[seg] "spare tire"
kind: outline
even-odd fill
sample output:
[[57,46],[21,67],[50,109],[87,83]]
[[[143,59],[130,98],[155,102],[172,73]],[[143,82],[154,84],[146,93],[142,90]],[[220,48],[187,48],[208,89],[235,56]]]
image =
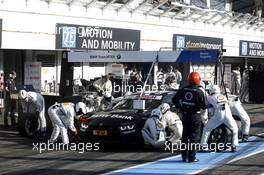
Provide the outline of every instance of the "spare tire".
[[23,114],[19,116],[18,121],[18,130],[21,135],[27,137],[32,137],[38,132],[40,127],[40,123],[39,119],[36,115],[32,114],[28,114],[24,113]]
[[[227,143],[230,143],[232,139],[232,132],[223,124],[213,130],[212,131],[209,138],[208,143],[211,147],[210,148],[215,151],[218,152],[220,152],[226,150],[227,146]],[[221,145],[223,146],[220,146]]]
[[18,130],[21,135],[27,137],[32,137],[39,131],[40,127],[40,122],[39,118],[36,114],[28,113],[23,113],[22,107],[21,103],[19,103],[18,108]]

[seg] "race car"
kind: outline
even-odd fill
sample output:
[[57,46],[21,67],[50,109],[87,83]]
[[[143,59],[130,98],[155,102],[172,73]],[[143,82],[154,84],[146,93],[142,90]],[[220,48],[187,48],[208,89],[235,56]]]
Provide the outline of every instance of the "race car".
[[129,95],[125,97],[116,104],[111,110],[98,112],[88,113],[84,116],[89,118],[88,122],[76,124],[79,125],[80,134],[81,138],[99,141],[103,143],[133,143],[137,144],[139,143],[143,143],[143,139],[141,134],[141,130],[144,126],[145,122],[150,115],[152,110],[156,108],[163,103],[167,103],[172,105],[172,97],[175,95],[176,91],[171,92],[163,92],[144,94],[141,97],[139,93]]

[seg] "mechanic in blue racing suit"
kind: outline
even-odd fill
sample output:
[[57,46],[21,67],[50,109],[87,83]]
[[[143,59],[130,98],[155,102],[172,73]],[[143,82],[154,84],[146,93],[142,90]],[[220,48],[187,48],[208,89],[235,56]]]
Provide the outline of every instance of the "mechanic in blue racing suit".
[[144,139],[144,141],[146,145],[150,145],[156,148],[158,148],[164,145],[166,140],[165,139],[165,129],[161,120],[162,114],[159,108],[152,110],[151,116],[150,118],[146,120],[144,127],[142,130],[142,135]]
[[74,116],[77,120],[78,119],[81,121],[83,119],[81,115],[86,113],[86,105],[82,102],[77,102],[76,106],[72,103],[57,103],[49,107],[48,112],[50,118],[53,126],[53,131],[49,141],[53,143],[55,142],[59,135],[60,133],[62,138],[63,144],[67,144],[69,143],[69,139],[67,130],[68,128],[72,131],[73,135],[77,135],[79,133],[78,132],[74,125]]
[[185,162],[196,162],[200,161],[196,158],[196,151],[199,147],[200,135],[201,131],[201,126],[202,122],[200,110],[202,109],[206,109],[207,108],[207,104],[204,93],[200,88],[199,86],[201,81],[201,78],[198,72],[191,72],[188,77],[188,81],[189,85],[179,90],[175,95],[172,100],[176,107],[180,109],[182,113],[183,132],[182,137],[182,141],[181,143],[185,145],[186,149],[181,152],[182,156],[182,160]]

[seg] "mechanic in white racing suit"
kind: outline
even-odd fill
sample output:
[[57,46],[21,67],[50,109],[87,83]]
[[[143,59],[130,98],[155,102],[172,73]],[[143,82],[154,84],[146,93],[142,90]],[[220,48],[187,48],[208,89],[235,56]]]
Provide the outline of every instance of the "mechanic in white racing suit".
[[[208,121],[208,109],[200,109],[201,117],[203,125],[205,126]],[[208,93],[206,91],[206,86],[204,82],[202,80],[200,83],[199,89],[203,91],[204,94],[206,99],[207,99]]]
[[49,141],[53,143],[56,142],[57,139],[60,133],[62,138],[63,144],[67,144],[69,143],[69,139],[67,129],[69,128],[75,136],[79,133],[78,132],[74,125],[74,116],[75,118],[80,120],[81,118],[80,114],[85,114],[86,112],[86,105],[82,102],[77,102],[76,106],[72,103],[57,103],[49,107],[48,112],[51,121],[53,126],[53,131]]
[[[238,144],[238,127],[232,115],[230,108],[228,104],[228,101],[224,95],[222,95],[220,89],[218,85],[211,85],[209,89],[209,96],[207,96],[207,99],[209,103],[213,107],[213,115],[208,122],[204,127],[202,136],[201,143],[202,146],[206,146],[207,144],[208,139],[212,130],[216,128],[220,125],[224,123],[232,132],[232,147],[231,151],[234,152],[236,151],[236,147]],[[208,109],[211,110],[212,110],[212,109]]]
[[241,131],[242,129],[242,139],[243,141],[247,141],[248,139],[250,128],[250,118],[249,116],[243,107],[241,102],[240,101],[238,96],[234,95],[232,95],[230,90],[227,88],[226,87],[226,92],[227,94],[230,107],[232,114],[240,118],[242,126]]
[[162,114],[162,116],[161,120],[166,129],[167,126],[168,128],[171,133],[169,140],[170,142],[175,143],[181,139],[183,130],[182,122],[177,114],[171,111],[170,109],[170,105],[166,103],[164,103],[160,105],[159,108]]
[[164,145],[166,140],[165,135],[165,128],[161,120],[162,114],[159,108],[156,109],[152,110],[150,118],[146,120],[144,127],[142,130],[142,135],[144,139],[144,141],[146,145],[150,145],[156,148],[158,148]]
[[93,85],[97,90],[99,93],[98,97],[97,98],[97,111],[101,109],[102,108],[102,104],[101,103],[104,97],[106,101],[107,100],[110,100],[111,102],[112,96],[112,83],[110,79],[110,75],[105,75],[107,76],[104,76],[100,79],[96,80],[93,84]]
[[36,111],[38,115],[40,122],[40,132],[44,137],[46,130],[46,126],[45,109],[45,101],[42,95],[39,93],[31,91],[27,92],[26,90],[20,90],[18,96],[20,97],[18,98],[22,100],[22,108],[25,104],[26,106],[25,102],[27,103],[31,103],[35,105]]

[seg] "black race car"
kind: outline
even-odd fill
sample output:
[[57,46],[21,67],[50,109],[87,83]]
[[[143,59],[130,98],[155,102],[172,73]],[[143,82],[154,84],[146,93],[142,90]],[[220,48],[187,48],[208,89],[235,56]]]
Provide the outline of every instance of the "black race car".
[[[79,129],[81,138],[87,141],[97,141],[101,143],[111,143],[132,144],[130,143],[138,144],[143,143],[143,139],[141,133],[141,131],[144,126],[145,122],[150,116],[152,110],[156,108],[163,103],[167,103],[173,106],[172,101],[173,96],[175,95],[176,91],[170,92],[163,92],[153,93],[147,94],[140,96],[140,94],[135,94],[125,97],[116,104],[111,110],[107,111],[98,112],[92,113],[87,113],[84,117],[88,120],[82,123],[78,122],[75,123]],[[209,139],[209,143],[224,143],[231,142],[232,137],[231,132],[224,124],[222,124],[211,132]],[[171,110],[175,112],[174,108]]]
[[87,122],[79,123],[80,136],[85,139],[92,140],[100,141],[100,143],[137,143],[141,143],[143,140],[141,134],[141,130],[144,126],[145,122],[150,115],[152,110],[156,108],[163,103],[172,103],[172,98],[177,91],[172,92],[164,92],[145,94],[141,96],[138,94],[133,94],[125,97],[114,106],[111,110],[93,113],[88,113],[84,116],[89,118]]

